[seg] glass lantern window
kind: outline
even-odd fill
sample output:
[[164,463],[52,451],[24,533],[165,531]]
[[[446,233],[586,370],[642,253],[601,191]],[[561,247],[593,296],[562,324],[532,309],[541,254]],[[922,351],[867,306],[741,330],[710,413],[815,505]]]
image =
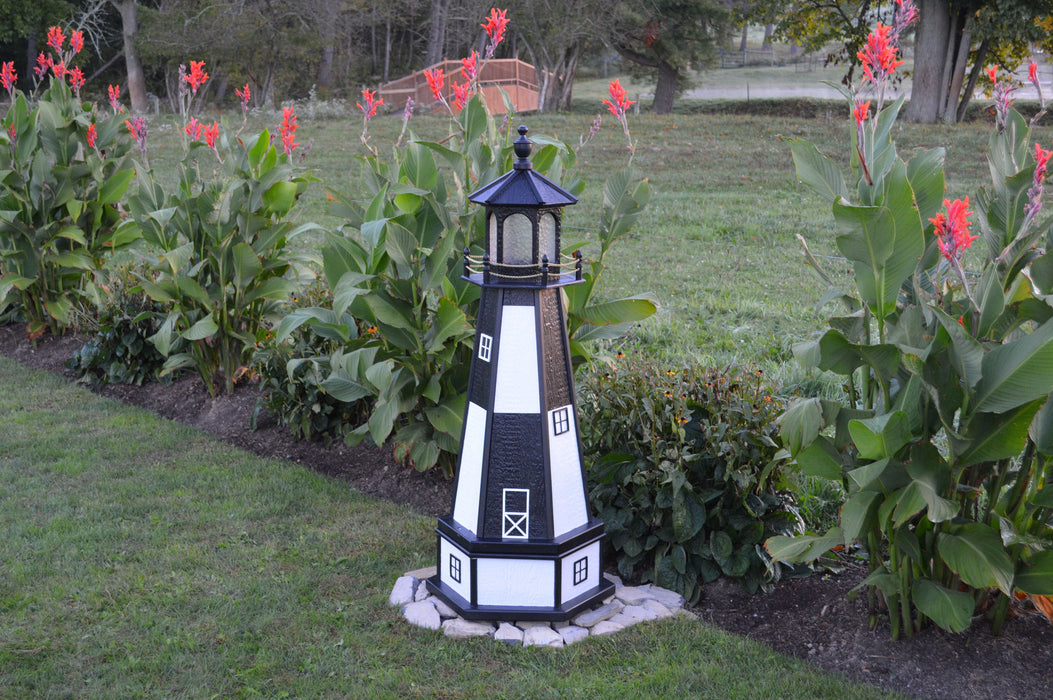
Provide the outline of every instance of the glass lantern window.
[[496,215],[490,214],[488,222],[488,236],[487,251],[491,257],[491,261],[496,260],[498,254],[497,239],[497,233],[498,227]]
[[548,257],[549,262],[554,265],[559,263],[558,251],[556,248],[556,221],[555,216],[551,213],[544,213],[539,220],[539,255]]
[[503,221],[502,249],[501,263],[513,265],[525,265],[537,262],[533,258],[533,227],[529,218],[521,214],[512,214]]

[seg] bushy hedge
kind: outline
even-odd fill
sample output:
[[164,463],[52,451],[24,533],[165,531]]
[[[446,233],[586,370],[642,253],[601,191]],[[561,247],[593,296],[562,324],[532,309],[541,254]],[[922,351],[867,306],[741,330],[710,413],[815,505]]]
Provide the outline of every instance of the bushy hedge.
[[750,592],[768,588],[794,567],[772,564],[761,543],[771,535],[798,532],[804,527],[790,494],[777,488],[787,454],[780,448],[775,420],[781,407],[759,371],[705,368],[663,369],[647,361],[620,358],[614,366],[582,378],[578,388],[591,503],[607,527],[608,541],[623,577],[651,582],[683,593],[690,600],[697,599],[701,584],[725,575],[740,581]]

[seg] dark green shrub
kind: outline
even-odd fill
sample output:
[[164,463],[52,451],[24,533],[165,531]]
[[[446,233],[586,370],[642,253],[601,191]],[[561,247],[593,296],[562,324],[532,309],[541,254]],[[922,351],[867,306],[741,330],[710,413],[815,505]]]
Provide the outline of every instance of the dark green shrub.
[[97,317],[87,323],[94,328],[90,339],[66,363],[67,368],[81,373],[81,380],[95,386],[113,383],[141,385],[145,380],[171,382],[171,375],[159,376],[166,360],[148,339],[158,330],[155,319],[162,308],[143,293],[132,291],[132,282],[119,273],[112,276],[108,285],[99,285],[107,295],[103,304],[97,311]]
[[700,594],[700,584],[724,575],[740,581],[749,591],[768,589],[793,567],[772,564],[761,543],[772,534],[798,532],[804,527],[789,493],[776,489],[787,454],[780,449],[775,421],[781,406],[758,371],[702,369],[663,370],[648,362],[620,359],[615,368],[588,376],[581,382],[579,401],[582,413],[582,436],[590,487],[590,500],[606,526],[609,544],[623,578],[646,580],[682,593],[691,601]]

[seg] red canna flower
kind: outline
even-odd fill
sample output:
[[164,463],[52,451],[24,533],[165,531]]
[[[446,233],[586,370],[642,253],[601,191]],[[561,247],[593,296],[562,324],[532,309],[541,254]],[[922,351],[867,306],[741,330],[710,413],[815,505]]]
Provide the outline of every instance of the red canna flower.
[[444,73],[442,69],[435,69],[433,70],[425,70],[424,74],[430,89],[435,99],[439,101],[444,101],[442,93],[444,85]]
[[892,75],[897,67],[903,64],[903,60],[897,60],[897,48],[890,35],[892,27],[879,22],[876,29],[869,33],[865,48],[857,53],[857,57],[861,62],[864,73],[864,81],[869,80],[875,83],[882,82]]
[[17,79],[17,73],[15,70],[13,60],[2,64],[0,68],[0,85],[1,85],[10,92],[13,92]]
[[191,117],[185,127],[186,134],[196,141],[196,140],[200,140],[202,133],[203,125],[199,123],[196,117]]
[[365,120],[368,120],[375,116],[378,107],[383,105],[383,99],[375,99],[376,91],[362,90],[361,94],[366,103],[364,108],[359,102],[355,105],[363,112]]
[[123,108],[119,105],[120,87],[115,85],[108,85],[108,92],[110,104],[115,113],[123,113]]
[[70,34],[70,46],[74,54],[78,53],[82,50],[84,43],[83,31],[75,30]]
[[209,77],[207,73],[203,71],[204,61],[190,61],[190,65],[191,69],[189,74],[185,76],[185,80],[190,84],[193,94],[196,94],[197,90],[206,82]]
[[79,66],[73,68],[69,73],[70,84],[78,95],[80,88],[85,84],[85,79]]
[[146,130],[145,125],[145,121],[143,117],[134,117],[129,120],[125,120],[125,124],[129,131],[133,139],[140,140],[145,138]]
[[249,102],[251,97],[250,88],[247,82],[242,90],[236,89],[235,90],[236,95],[241,99],[241,103],[243,114],[247,114]]
[[1029,66],[1028,78],[1030,82],[1037,85],[1038,83],[1037,69],[1038,67],[1035,61],[1031,59]]
[[871,101],[862,102],[857,100],[855,109],[852,111],[858,128],[861,128],[862,126],[868,118]]
[[463,109],[467,102],[471,93],[468,83],[452,83],[453,95],[453,106],[458,109]]
[[969,198],[962,200],[944,200],[944,205],[947,210],[947,214],[940,213],[935,217],[928,220],[935,225],[934,233],[938,238],[938,243],[941,253],[949,262],[958,263],[963,253],[977,237],[969,233],[968,228],[969,224],[968,218],[973,212],[968,210]]
[[45,56],[44,52],[40,52],[36,60],[36,66],[34,70],[37,80],[42,79],[48,70],[51,68],[52,62],[50,58]]
[[17,130],[15,124],[12,123],[8,126],[7,130],[9,138],[12,144],[12,148],[14,147],[14,143],[17,138]]
[[1047,169],[1047,165],[1050,158],[1053,154],[1053,150],[1048,150],[1042,149],[1040,145],[1036,142],[1035,147],[1036,168],[1035,179],[1036,182],[1045,176]]
[[95,148],[97,137],[97,132],[95,123],[91,123],[88,127],[87,132],[87,142],[90,148]]
[[479,55],[477,51],[472,50],[471,54],[466,58],[461,59],[463,75],[468,82],[470,84],[475,82],[478,76],[478,63]]
[[286,155],[290,156],[293,151],[299,144],[294,141],[294,135],[297,128],[296,117],[293,107],[283,107],[283,122],[279,130],[282,140],[282,146]]
[[620,119],[624,116],[625,112],[635,101],[627,100],[627,90],[621,85],[619,78],[609,82],[609,93],[612,100],[603,99],[602,102],[607,105],[609,110],[612,114]]
[[1035,148],[1035,156],[1036,162],[1032,186],[1028,191],[1028,202],[1025,208],[1025,216],[1028,221],[1033,220],[1042,207],[1042,198],[1044,183],[1048,168],[1048,162],[1053,154],[1053,150],[1046,150],[1036,143]]
[[[506,17],[506,10],[499,10],[492,8],[489,16],[486,22],[480,25],[485,30],[489,37],[492,47],[496,47],[503,39],[506,28],[509,21]],[[489,53],[492,55],[492,48]]]
[[206,127],[202,130],[202,134],[208,147],[215,151],[216,149],[215,142],[218,136],[218,122],[214,121],[210,127]]
[[47,45],[57,52],[61,52],[65,39],[62,28],[57,26],[53,26],[48,29]]

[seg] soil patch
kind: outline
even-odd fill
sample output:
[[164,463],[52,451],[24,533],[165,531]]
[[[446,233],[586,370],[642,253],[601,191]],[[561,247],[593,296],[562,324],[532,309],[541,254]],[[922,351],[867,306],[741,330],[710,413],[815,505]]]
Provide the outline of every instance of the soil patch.
[[[721,580],[707,585],[697,606],[692,608],[705,622],[766,644],[777,651],[805,659],[825,670],[914,697],[958,699],[973,698],[1040,699],[1053,697],[1053,625],[1026,604],[1017,607],[1002,636],[993,637],[985,620],[979,620],[965,633],[955,635],[928,628],[912,639],[890,642],[884,620],[871,629],[864,594],[851,601],[845,595],[865,577],[863,567],[851,564],[840,575],[820,575],[784,582],[771,594],[750,595],[737,583]],[[259,414],[255,432],[249,426],[260,395],[255,386],[240,386],[233,395],[210,398],[197,378],[188,375],[168,385],[152,384],[141,387],[114,385],[101,388],[99,393],[205,431],[220,439],[261,456],[289,460],[348,483],[352,488],[412,508],[425,515],[437,517],[450,511],[453,483],[437,473],[420,473],[396,461],[389,449],[361,446],[354,448],[296,440],[267,413]],[[0,327],[0,353],[30,366],[74,378],[63,365],[84,342],[84,338],[46,336],[33,343],[26,339],[23,326]]]

